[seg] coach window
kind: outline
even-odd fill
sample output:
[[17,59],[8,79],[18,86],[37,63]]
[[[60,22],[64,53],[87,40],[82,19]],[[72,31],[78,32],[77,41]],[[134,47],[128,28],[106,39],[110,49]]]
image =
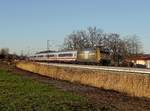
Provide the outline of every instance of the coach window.
[[47,57],[54,57],[54,55],[47,55]]
[[73,56],[73,54],[69,53],[71,54],[67,54],[67,56]]
[[39,55],[38,57],[45,57],[43,55]]
[[73,56],[73,54],[69,53],[67,54],[59,54],[59,57],[64,57],[69,56]]

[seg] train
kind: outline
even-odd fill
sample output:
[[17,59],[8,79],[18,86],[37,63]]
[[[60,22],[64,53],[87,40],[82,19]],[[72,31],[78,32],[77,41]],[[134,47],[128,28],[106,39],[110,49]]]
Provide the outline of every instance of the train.
[[105,65],[109,65],[111,63],[110,52],[108,49],[100,47],[95,47],[93,48],[89,48],[78,50],[61,51],[45,51],[36,53],[34,56],[30,56],[29,59],[29,60],[33,61],[44,62],[53,62],[68,63],[72,63],[89,64],[94,64]]

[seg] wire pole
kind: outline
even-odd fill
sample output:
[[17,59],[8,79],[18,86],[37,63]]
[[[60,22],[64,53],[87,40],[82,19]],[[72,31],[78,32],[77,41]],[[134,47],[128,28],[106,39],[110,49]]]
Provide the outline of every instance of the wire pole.
[[49,50],[49,41],[51,40],[47,40],[47,50]]

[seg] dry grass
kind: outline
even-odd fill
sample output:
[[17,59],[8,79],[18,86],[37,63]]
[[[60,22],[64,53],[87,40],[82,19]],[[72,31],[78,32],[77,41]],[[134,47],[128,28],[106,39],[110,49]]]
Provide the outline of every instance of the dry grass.
[[41,65],[33,63],[31,63],[21,62],[17,64],[17,67],[22,69],[43,75],[44,75],[55,78],[69,81],[74,82],[79,82],[79,83],[88,85],[92,86],[106,89],[115,90],[121,92],[127,93],[133,96],[146,97],[150,98],[150,75],[140,74],[136,74],[124,72],[117,72],[98,70],[79,69],[71,68],[67,68],[51,66]]

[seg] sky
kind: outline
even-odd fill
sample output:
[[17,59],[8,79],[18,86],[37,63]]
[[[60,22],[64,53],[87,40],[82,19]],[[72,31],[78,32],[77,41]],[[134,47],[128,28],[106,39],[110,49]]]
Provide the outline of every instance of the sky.
[[95,26],[101,29],[105,32],[112,33],[118,33],[124,36],[128,35],[132,35],[134,34],[138,35],[143,44],[143,48],[145,53],[150,53],[150,0],[0,0],[0,48],[8,47],[12,53],[22,54],[20,53],[30,54],[34,52],[46,49],[47,45],[47,40],[50,40],[50,44],[51,48],[55,48],[60,46],[62,44],[65,37],[75,30],[80,30],[85,29],[90,26],[94,27]]

